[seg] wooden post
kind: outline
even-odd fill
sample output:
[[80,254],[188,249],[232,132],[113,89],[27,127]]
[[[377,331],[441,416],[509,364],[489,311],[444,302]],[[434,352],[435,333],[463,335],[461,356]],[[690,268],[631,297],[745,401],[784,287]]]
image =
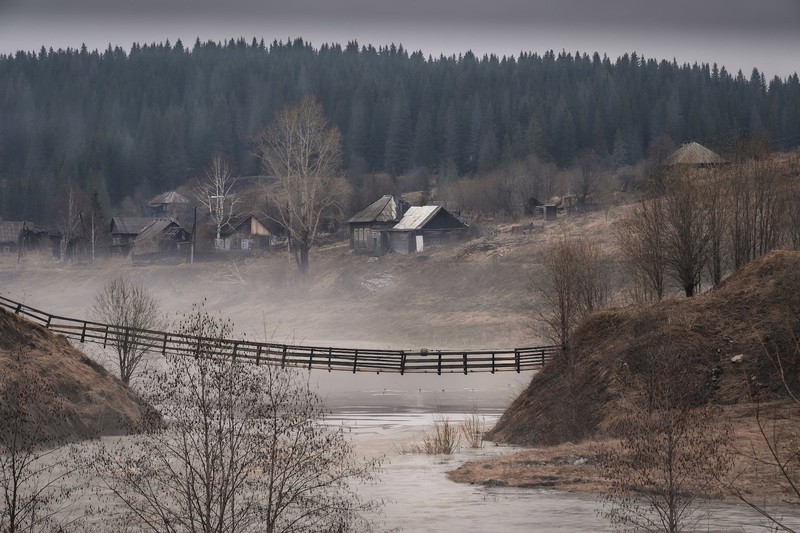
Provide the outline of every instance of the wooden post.
[[492,354],[492,360],[491,373],[494,374],[495,372],[495,362],[496,356],[494,352]]
[[441,375],[442,365],[442,355],[441,351],[442,350],[438,351],[438,362],[437,375]]
[[282,367],[285,367],[287,356],[287,352],[288,348],[287,345],[283,345],[282,357],[281,364]]
[[261,353],[262,349],[262,345],[260,344],[257,345],[256,362],[256,366],[259,366]]
[[52,317],[53,316],[48,314],[47,317],[47,321],[45,327],[48,328],[50,327]]
[[82,343],[84,343],[86,334],[87,323],[85,320],[83,323],[82,333],[80,341]]
[[352,372],[355,374],[357,370],[358,352],[358,350],[355,350],[354,353],[353,368]]
[[406,355],[404,351],[399,352],[401,356],[400,367],[400,374],[404,376],[406,361]]
[[314,348],[312,346],[309,357],[308,369],[310,370],[312,369],[314,352]]
[[232,353],[232,362],[234,362],[235,363],[237,355],[237,351],[239,342],[234,342]]
[[15,310],[15,314],[19,314],[21,310],[22,304],[20,303],[19,302]]
[[166,351],[168,339],[168,333],[166,332],[165,331],[164,336],[162,348],[162,355],[166,356]]
[[107,343],[109,331],[109,327],[110,326],[106,325],[104,337],[103,347],[104,349],[107,347]]
[[328,352],[328,372],[331,372],[332,368],[331,364],[332,356],[332,348],[329,347]]
[[519,373],[521,372],[521,365],[520,354],[518,349],[515,349],[514,352],[515,356],[515,360],[516,372]]
[[465,351],[463,354],[463,370],[465,375],[469,374],[468,373],[467,353]]

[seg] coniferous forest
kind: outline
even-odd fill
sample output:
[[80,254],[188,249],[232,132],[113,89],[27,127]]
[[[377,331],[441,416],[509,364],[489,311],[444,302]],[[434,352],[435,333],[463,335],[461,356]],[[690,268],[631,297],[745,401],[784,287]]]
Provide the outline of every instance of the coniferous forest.
[[756,68],[749,75],[706,64],[685,65],[628,54],[613,60],[595,53],[524,53],[514,57],[464,55],[434,58],[396,46],[324,45],[318,49],[300,39],[283,43],[232,39],[227,42],[134,44],[129,53],[118,47],[101,52],[73,49],[0,56],[0,218],[48,222],[69,181],[96,196],[107,206],[118,206],[128,195],[143,197],[180,186],[206,166],[217,151],[227,155],[235,175],[260,174],[250,139],[286,105],[311,92],[344,137],[344,161],[397,176],[422,165],[444,177],[476,174],[531,155],[564,166],[571,164],[579,151],[591,147],[610,167],[633,163],[643,158],[652,139],[666,132],[677,144],[691,139],[720,150],[738,136],[758,135],[780,150],[800,145],[800,82],[796,73],[787,78],[766,79]]

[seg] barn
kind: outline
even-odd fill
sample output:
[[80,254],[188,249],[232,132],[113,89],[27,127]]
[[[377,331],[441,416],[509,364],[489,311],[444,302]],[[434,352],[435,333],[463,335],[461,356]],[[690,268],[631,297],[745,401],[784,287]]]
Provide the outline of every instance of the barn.
[[249,215],[234,217],[221,229],[222,246],[217,249],[232,250],[242,250],[267,249],[274,243],[275,238],[267,226],[255,215],[251,214]]

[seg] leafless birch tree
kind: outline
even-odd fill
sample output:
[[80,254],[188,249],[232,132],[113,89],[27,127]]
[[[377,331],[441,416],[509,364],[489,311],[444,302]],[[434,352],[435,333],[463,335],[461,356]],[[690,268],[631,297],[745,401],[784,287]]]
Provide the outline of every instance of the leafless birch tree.
[[225,159],[221,154],[214,154],[210,165],[204,172],[204,176],[197,181],[193,194],[198,201],[206,208],[211,219],[216,224],[216,238],[218,243],[221,236],[222,227],[229,222],[237,214],[235,210],[240,198],[233,190],[239,178],[233,176]]
[[270,175],[261,182],[268,198],[277,208],[280,222],[286,230],[290,239],[290,247],[301,274],[308,271],[308,253],[314,242],[321,218],[326,213],[339,205],[347,186],[341,174],[341,135],[337,128],[329,124],[321,105],[312,96],[305,96],[300,102],[284,109],[271,124],[254,137],[255,155],[261,159],[264,172]]

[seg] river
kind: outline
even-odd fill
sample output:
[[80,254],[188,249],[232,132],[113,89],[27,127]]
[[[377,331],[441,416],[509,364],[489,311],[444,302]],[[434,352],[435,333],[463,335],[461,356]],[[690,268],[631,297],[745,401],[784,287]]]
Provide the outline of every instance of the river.
[[[463,447],[450,457],[402,453],[403,446],[418,441],[425,430],[430,431],[435,416],[445,416],[456,423],[476,411],[490,427],[501,414],[507,397],[515,394],[526,377],[506,375],[488,383],[486,378],[478,382],[443,376],[436,379],[419,378],[412,384],[389,378],[368,382],[384,386],[364,388],[366,376],[360,376],[361,390],[333,387],[338,390],[328,394],[327,401],[333,411],[330,423],[344,423],[350,428],[360,453],[370,456],[385,455],[387,461],[380,485],[366,489],[371,497],[388,499],[383,518],[387,527],[409,532],[450,532],[473,531],[516,532],[611,532],[607,522],[596,514],[600,504],[593,496],[547,490],[473,486],[450,481],[445,474],[468,460],[511,452],[515,449],[487,443],[481,450]],[[698,529],[709,532],[747,532],[766,531],[759,516],[747,507],[712,502]],[[320,390],[332,387],[327,379],[350,381],[341,377],[320,379]],[[792,523],[800,527],[799,518]]]

